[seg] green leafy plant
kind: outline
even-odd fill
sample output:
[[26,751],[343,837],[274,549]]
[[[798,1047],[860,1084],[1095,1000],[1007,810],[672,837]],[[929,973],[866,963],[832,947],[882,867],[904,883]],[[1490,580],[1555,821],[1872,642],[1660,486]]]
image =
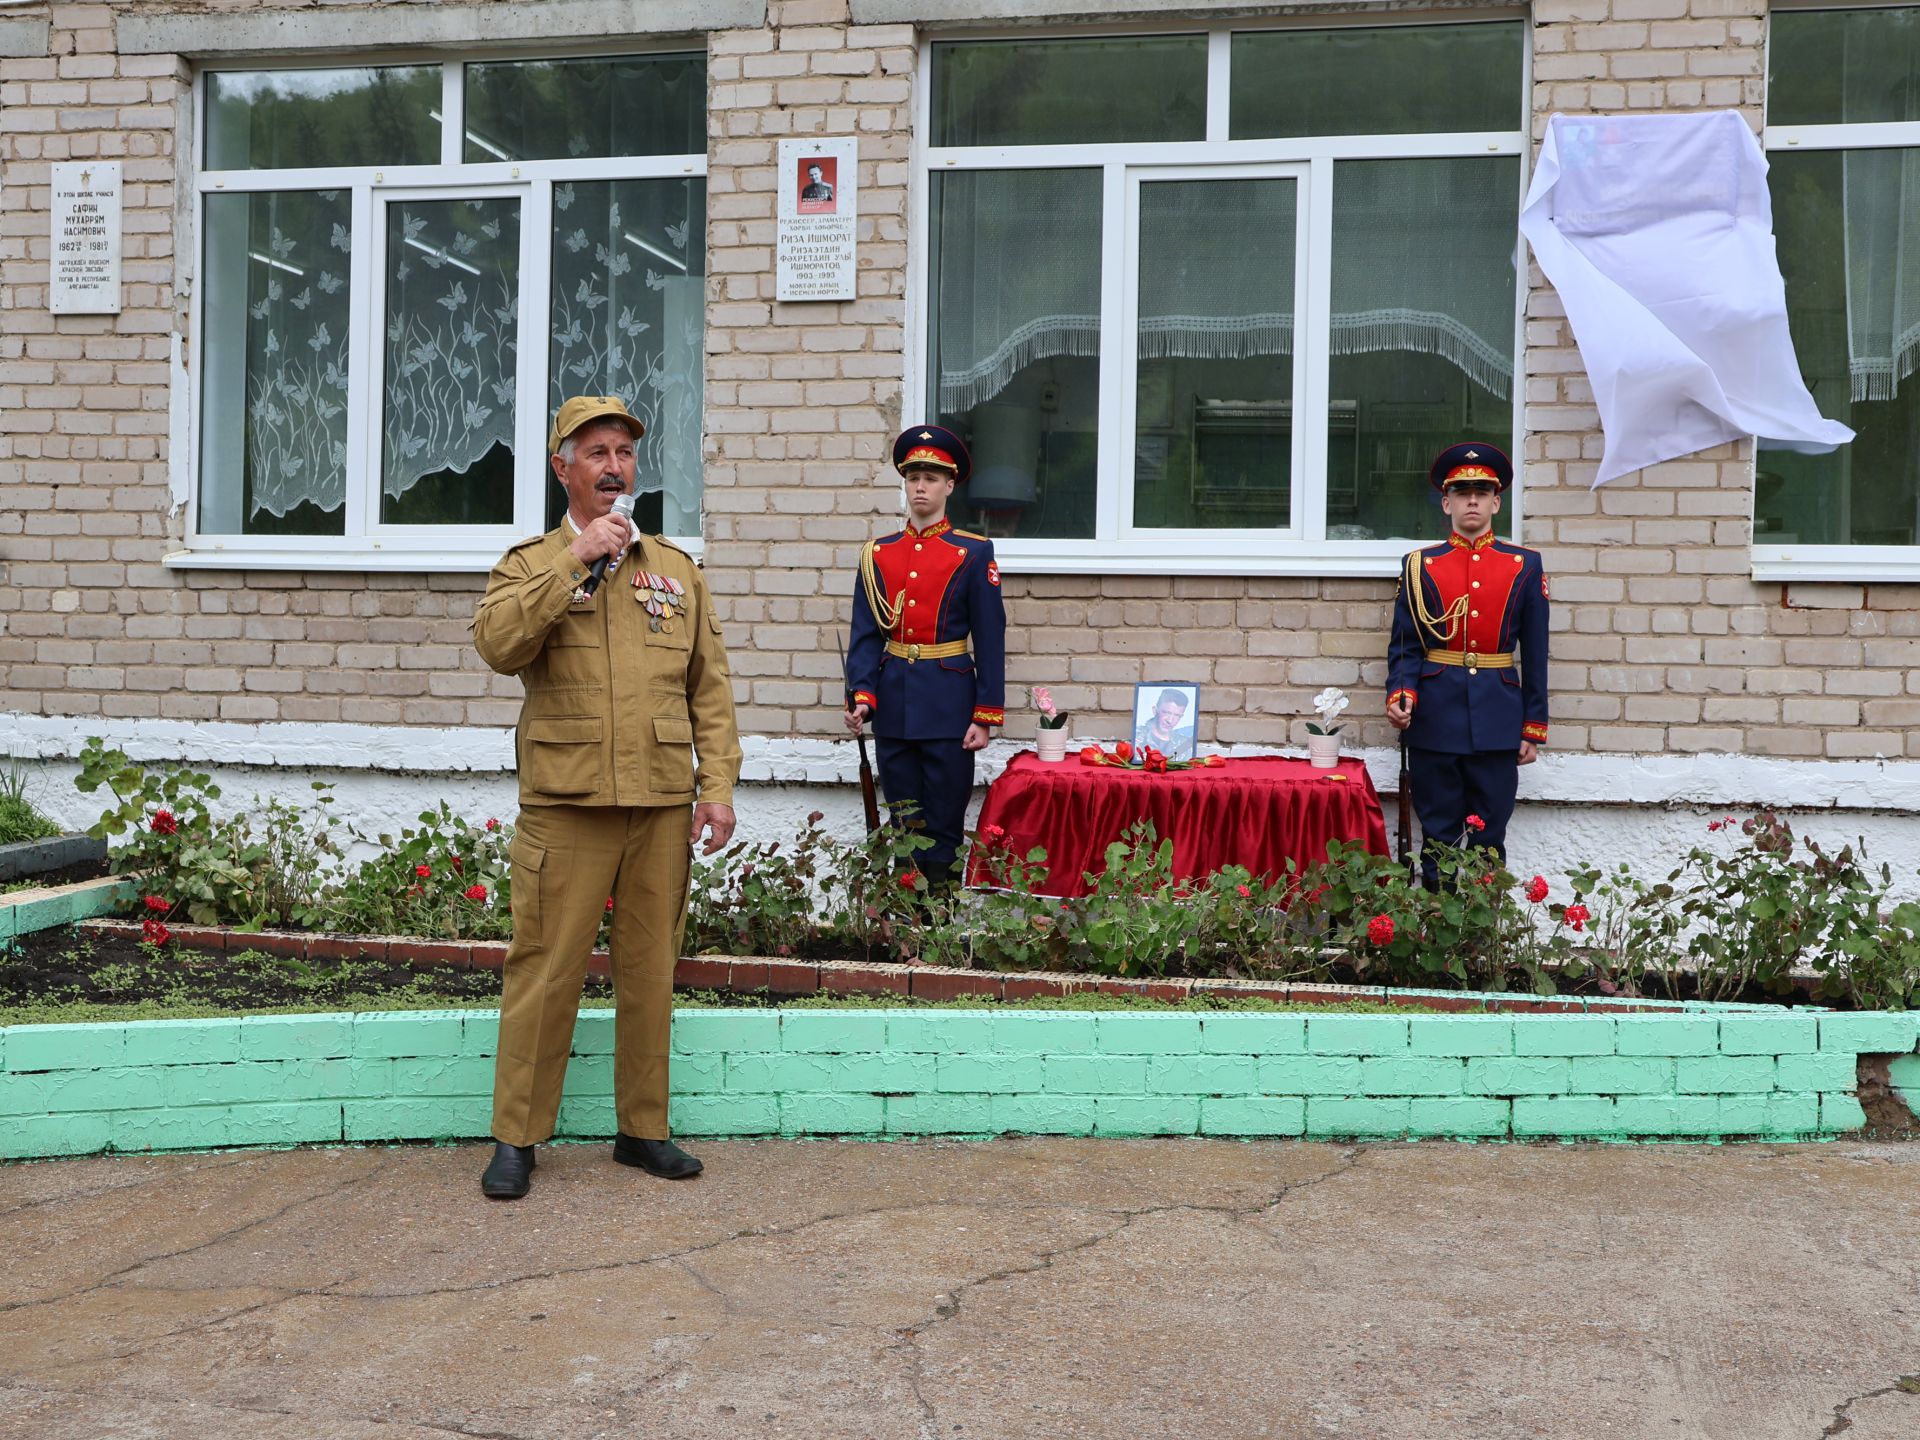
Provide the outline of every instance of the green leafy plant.
[[453,939],[499,939],[511,935],[511,827],[494,818],[476,824],[456,814],[444,800],[435,809],[419,813],[417,826],[405,828],[397,838],[383,833],[376,838],[381,850],[323,897],[316,906],[319,925],[356,933],[408,934]]

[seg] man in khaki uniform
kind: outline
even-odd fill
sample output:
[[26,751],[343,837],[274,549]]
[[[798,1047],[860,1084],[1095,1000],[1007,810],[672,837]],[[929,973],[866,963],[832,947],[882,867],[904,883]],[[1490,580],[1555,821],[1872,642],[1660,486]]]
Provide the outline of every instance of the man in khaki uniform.
[[[698,1173],[701,1163],[668,1141],[667,1111],[672,979],[685,917],[692,846],[706,836],[703,854],[717,853],[735,830],[731,799],[742,761],[721,627],[695,561],[659,536],[642,536],[613,502],[632,489],[640,424],[615,397],[574,397],[560,406],[550,437],[551,466],[570,503],[560,527],[511,548],[493,570],[474,621],[475,648],[494,671],[520,676],[526,691],[517,737],[521,810],[512,847],[514,935],[505,963],[493,1120],[496,1149],[481,1185],[488,1197],[512,1199],[527,1194],[537,1145],[553,1133],[587,961],[610,895],[613,902],[612,954],[616,995],[616,1160],[676,1180]],[[587,582],[602,556],[607,564],[597,588]]]

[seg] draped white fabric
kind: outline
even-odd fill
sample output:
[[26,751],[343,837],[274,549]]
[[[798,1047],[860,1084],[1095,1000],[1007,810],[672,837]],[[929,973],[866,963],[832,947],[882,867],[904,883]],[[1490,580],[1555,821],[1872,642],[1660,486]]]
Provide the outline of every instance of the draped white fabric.
[[1853,438],[1850,428],[1821,417],[1800,375],[1787,325],[1784,287],[1775,255],[1764,158],[1744,120],[1733,111],[1686,115],[1615,117],[1551,117],[1520,225],[1563,304],[1589,374],[1606,444],[1594,484],[1749,434],[1788,448],[1827,451]]
[[1846,266],[1850,396],[1853,401],[1890,400],[1920,362],[1920,150],[1888,148],[1848,151],[1843,158],[1843,223]]
[[[1443,356],[1500,399],[1512,391],[1515,275],[1510,171],[1481,158],[1343,162],[1336,171],[1330,349],[1337,355],[1407,350]],[[1101,195],[1098,174],[1090,171],[1025,170],[941,174],[938,219],[938,401],[942,413],[960,413],[997,395],[1024,366],[1051,356],[1099,354]],[[1223,359],[1294,353],[1297,183],[1287,179],[1150,181],[1141,185],[1138,351],[1140,358]]]

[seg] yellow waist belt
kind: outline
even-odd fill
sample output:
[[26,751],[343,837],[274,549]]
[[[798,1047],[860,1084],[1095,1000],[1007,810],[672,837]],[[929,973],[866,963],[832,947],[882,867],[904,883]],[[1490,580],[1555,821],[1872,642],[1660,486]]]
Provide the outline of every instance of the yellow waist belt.
[[1515,667],[1515,657],[1511,652],[1498,653],[1461,652],[1449,650],[1427,650],[1426,657],[1427,662],[1450,666],[1463,667],[1471,671],[1482,669],[1505,669]]
[[947,658],[968,653],[969,642],[965,639],[948,642],[923,644],[915,643],[911,644],[888,640],[885,647],[887,654],[905,659],[910,663],[922,659],[936,659]]

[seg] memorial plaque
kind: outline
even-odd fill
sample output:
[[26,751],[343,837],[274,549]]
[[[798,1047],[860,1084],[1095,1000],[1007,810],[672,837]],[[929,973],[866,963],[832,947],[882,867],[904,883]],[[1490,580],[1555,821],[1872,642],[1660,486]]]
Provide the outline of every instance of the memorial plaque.
[[776,298],[782,301],[839,300],[856,298],[856,254],[858,141],[855,137],[782,139],[778,143]]
[[58,162],[51,165],[52,237],[50,272],[50,310],[56,314],[118,314],[121,310],[121,168],[118,162]]

